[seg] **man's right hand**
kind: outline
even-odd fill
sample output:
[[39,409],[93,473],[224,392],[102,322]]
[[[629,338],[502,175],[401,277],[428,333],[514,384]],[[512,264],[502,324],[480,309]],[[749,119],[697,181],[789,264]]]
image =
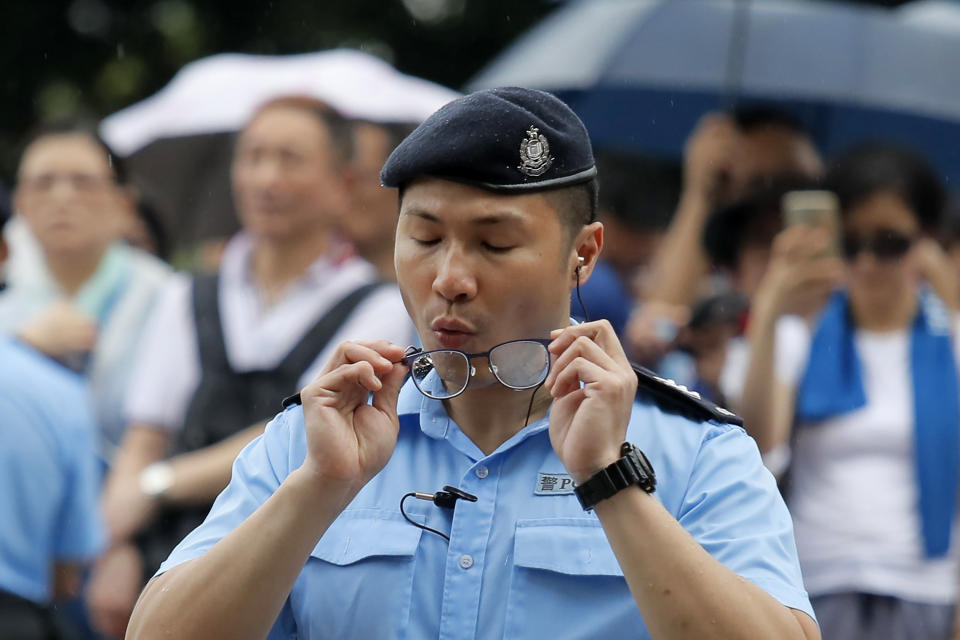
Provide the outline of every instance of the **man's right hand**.
[[69,302],[59,302],[52,305],[22,328],[18,335],[21,340],[39,351],[55,358],[87,352],[93,349],[97,338],[97,329],[94,320],[82,312]]
[[[300,471],[327,487],[342,490],[344,500],[349,501],[355,493],[385,466],[395,448],[399,427],[397,400],[407,369],[401,362],[404,355],[404,348],[385,341],[369,342],[345,342],[340,344],[318,377],[301,392],[307,443],[307,456]],[[373,396],[372,404],[367,404],[371,392]]]

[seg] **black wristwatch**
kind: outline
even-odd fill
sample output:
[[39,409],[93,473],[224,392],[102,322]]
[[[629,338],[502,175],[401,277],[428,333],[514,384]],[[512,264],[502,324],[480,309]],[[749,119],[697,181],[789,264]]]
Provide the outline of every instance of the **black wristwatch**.
[[654,492],[656,484],[655,472],[645,454],[628,441],[621,446],[621,458],[615,462],[597,472],[586,481],[575,488],[575,492],[584,510],[592,510],[597,503],[614,495],[625,488],[636,485],[649,494]]

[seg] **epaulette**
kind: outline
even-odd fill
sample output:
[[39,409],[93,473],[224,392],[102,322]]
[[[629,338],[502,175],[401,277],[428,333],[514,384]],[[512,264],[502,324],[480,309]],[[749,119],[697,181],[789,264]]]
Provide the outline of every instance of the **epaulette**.
[[743,420],[732,412],[703,398],[700,394],[685,387],[671,380],[658,376],[651,371],[636,364],[631,364],[638,378],[638,394],[649,396],[660,409],[671,413],[675,413],[699,422],[708,421],[743,426]]

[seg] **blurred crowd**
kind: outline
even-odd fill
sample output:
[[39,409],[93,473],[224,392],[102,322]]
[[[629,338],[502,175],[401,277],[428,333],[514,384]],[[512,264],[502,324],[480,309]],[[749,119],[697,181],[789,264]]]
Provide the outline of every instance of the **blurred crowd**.
[[[170,264],[167,231],[124,172],[124,166],[87,122],[64,123],[32,133],[23,148],[0,248],[4,290],[0,296],[0,564],[0,638],[121,638],[140,589],[179,540],[198,524],[229,479],[232,461],[289,397],[319,372],[335,344],[348,339],[386,339],[405,346],[417,341],[393,279],[397,194],[379,184],[379,168],[414,124],[351,121],[316,99],[289,95],[265,103],[235,137],[231,170],[233,200],[242,231],[224,242],[202,273],[177,272]],[[960,237],[942,181],[920,153],[878,141],[824,159],[800,124],[772,106],[760,105],[705,115],[689,137],[681,163],[597,149],[604,260],[571,297],[574,318],[609,319],[635,361],[740,414],[791,507],[804,578],[827,638],[842,638],[852,608],[871,621],[953,619],[960,575],[953,531],[960,452],[956,331],[960,297]]]

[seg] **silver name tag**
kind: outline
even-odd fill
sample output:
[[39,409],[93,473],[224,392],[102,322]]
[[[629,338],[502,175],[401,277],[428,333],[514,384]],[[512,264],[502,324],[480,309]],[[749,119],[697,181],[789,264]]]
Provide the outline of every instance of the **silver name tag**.
[[566,474],[558,474],[538,473],[538,477],[535,492],[536,495],[560,495],[573,494],[575,486],[574,482],[570,476]]

